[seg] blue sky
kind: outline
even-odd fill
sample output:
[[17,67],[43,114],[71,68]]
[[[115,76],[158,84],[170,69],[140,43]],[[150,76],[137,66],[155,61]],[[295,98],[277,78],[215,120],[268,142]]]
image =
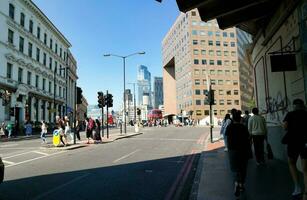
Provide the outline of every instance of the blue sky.
[[[138,55],[127,58],[126,67],[126,83],[131,82],[136,82],[137,66],[141,64],[148,66],[149,70],[153,76],[162,76],[161,41],[179,14],[178,8],[175,0],[165,0],[162,4],[152,0],[50,0],[33,0],[36,4],[64,35],[69,40],[72,45],[71,50],[78,64],[78,85],[82,87],[84,95],[90,104],[97,104],[97,91],[108,91],[114,95],[114,109],[117,110],[122,101],[123,83],[123,68],[122,59],[114,57],[103,57],[103,54],[111,53],[124,56],[139,51],[145,51],[146,55]],[[126,85],[126,88],[133,88],[133,85]]]

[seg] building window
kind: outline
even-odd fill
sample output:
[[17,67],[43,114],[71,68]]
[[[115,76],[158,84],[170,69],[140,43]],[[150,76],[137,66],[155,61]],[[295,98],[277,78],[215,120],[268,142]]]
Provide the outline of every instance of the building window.
[[226,93],[226,95],[231,95],[231,90],[227,90]]
[[201,55],[206,55],[206,50],[201,50]]
[[48,90],[50,94],[51,92],[51,83],[52,85],[51,81],[49,81],[49,85]]
[[212,79],[211,80],[211,85],[216,85],[216,80]]
[[31,72],[29,70],[27,73],[27,84],[30,85],[31,85]]
[[193,40],[193,45],[197,45],[198,44],[198,40]]
[[238,73],[237,70],[233,70],[232,74],[235,75],[239,74]]
[[38,88],[39,86],[39,77],[40,76],[36,75],[35,83],[35,87]]
[[231,85],[231,81],[229,80],[227,80],[225,81],[227,85]]
[[195,85],[200,85],[200,79],[195,79]]
[[215,75],[215,70],[210,70],[210,75]]
[[201,93],[199,89],[196,89],[195,91],[195,95],[200,95]]
[[47,35],[48,34],[44,33],[44,44],[47,45]]
[[231,42],[231,47],[235,47],[235,42]]
[[197,100],[195,101],[196,105],[201,105],[201,100]]
[[216,46],[221,46],[220,41],[216,41]]
[[46,53],[43,53],[43,65],[46,66]]
[[209,110],[204,110],[204,115],[208,116],[209,114]]
[[18,68],[18,83],[22,83],[23,79],[22,81],[23,73],[23,69],[22,68]]
[[50,39],[50,49],[54,48],[53,47],[53,41],[54,40]]
[[25,24],[25,15],[26,14],[22,13],[20,15],[20,24],[23,28]]
[[202,60],[202,65],[206,65],[207,64],[206,59],[202,59],[201,62]]
[[223,75],[223,71],[222,70],[218,70],[218,75]]
[[217,60],[217,65],[222,65],[222,61],[221,60]]
[[40,39],[40,29],[41,31],[40,27],[37,27],[37,38]]
[[219,95],[224,95],[224,91],[223,90],[219,90]]
[[223,80],[218,80],[218,85],[223,85]]
[[31,19],[29,22],[29,32],[33,34],[33,21]]
[[224,105],[225,103],[223,99],[221,100],[219,100],[219,105]]
[[197,21],[193,20],[192,22],[192,26],[197,26]]
[[228,51],[224,51],[224,56],[229,56],[229,52]]
[[227,60],[224,61],[225,66],[229,66],[230,64],[231,63]]
[[198,55],[199,53],[200,52],[196,49],[194,49],[193,52],[194,55]]
[[198,59],[194,59],[194,64],[198,65],[199,64],[199,60]]
[[226,47],[228,47],[228,42],[223,42],[223,46]]
[[60,56],[62,59],[62,48],[60,48]]
[[28,56],[32,58],[32,43],[29,42],[28,45]]
[[208,43],[209,46],[213,46],[213,41],[209,40]]
[[192,30],[192,35],[197,35],[197,30]]
[[225,70],[225,75],[230,75],[230,71],[229,70]]
[[196,12],[194,11],[192,11],[191,15],[194,16],[196,16]]
[[25,38],[21,37],[19,39],[19,51],[23,53],[24,51],[24,39]]
[[235,90],[233,91],[234,95],[238,95],[239,94],[238,90]]
[[205,40],[201,40],[200,43],[201,45],[205,45],[206,41],[205,43]]
[[232,105],[232,101],[231,100],[227,100],[227,105]]
[[45,87],[46,81],[44,77],[42,80],[43,81],[42,84],[42,89],[45,90]]
[[225,115],[225,110],[220,110],[220,115],[223,116]]
[[13,65],[11,63],[7,63],[7,76],[5,76],[9,79],[12,79],[12,71]]
[[55,51],[56,55],[58,51],[58,46],[56,42],[55,44]]
[[213,36],[213,32],[212,31],[208,31],[208,36],[211,36],[209,37]]
[[236,66],[237,62],[236,61],[232,61],[232,66]]
[[217,56],[221,56],[221,51],[219,50],[217,51],[216,52]]
[[55,64],[54,69],[57,70],[57,61],[55,61],[54,64],[54,66]]
[[49,69],[53,70],[52,69],[52,57],[49,57]]
[[13,4],[9,4],[9,17],[14,20],[15,12],[15,6]]
[[36,48],[36,61],[38,61],[39,63],[40,59],[40,49],[38,48]]
[[223,37],[227,37],[227,32],[223,32]]
[[231,39],[232,38],[236,37],[235,36],[235,35],[232,31],[230,34]]
[[239,100],[234,100],[234,104],[237,105],[239,105]]
[[14,32],[12,30],[8,29],[8,43],[13,45],[14,43]]
[[205,32],[204,31],[200,31],[200,35],[203,36],[205,36]]
[[216,37],[220,37],[220,32],[218,31],[216,31],[215,35]]
[[194,75],[199,75],[200,73],[199,69],[195,69],[194,71]]
[[62,92],[62,88],[63,87],[59,86],[59,91],[58,95],[61,97]]
[[236,56],[236,52],[235,51],[231,51],[231,56]]
[[209,63],[210,65],[214,65],[214,60],[210,60]]
[[234,80],[233,83],[233,85],[238,85],[238,81],[236,80]]
[[209,50],[209,54],[210,56],[214,56],[214,51],[213,50]]

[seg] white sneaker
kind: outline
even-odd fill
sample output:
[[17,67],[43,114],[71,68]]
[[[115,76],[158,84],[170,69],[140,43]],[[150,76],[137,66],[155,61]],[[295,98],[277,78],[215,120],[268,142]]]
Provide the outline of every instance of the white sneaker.
[[292,196],[296,196],[301,194],[302,192],[300,187],[295,187],[294,192],[293,190]]
[[227,152],[228,150],[228,148],[226,146],[224,149],[224,152]]

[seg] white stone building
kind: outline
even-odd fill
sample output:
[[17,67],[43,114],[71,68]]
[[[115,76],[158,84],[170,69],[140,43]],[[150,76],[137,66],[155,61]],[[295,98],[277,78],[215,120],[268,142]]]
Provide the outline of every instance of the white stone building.
[[1,31],[0,38],[0,93],[5,93],[9,94],[6,99],[0,98],[0,121],[16,121],[21,124],[27,120],[34,121],[46,120],[48,122],[53,122],[55,115],[63,116],[65,114],[66,94],[66,86],[65,69],[67,65],[67,54],[68,50],[71,45],[69,42],[40,9],[30,0],[0,0],[0,27]]

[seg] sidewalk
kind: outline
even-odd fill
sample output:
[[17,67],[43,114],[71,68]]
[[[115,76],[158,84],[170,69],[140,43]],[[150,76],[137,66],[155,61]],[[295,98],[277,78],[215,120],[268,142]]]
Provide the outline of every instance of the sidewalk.
[[[224,143],[222,140],[211,143],[207,140],[206,146],[200,158],[193,186],[194,196],[192,193],[190,200],[229,200],[236,199],[233,193],[234,189],[234,185],[228,159],[227,152],[224,152]],[[249,161],[246,183],[246,191],[237,199],[260,200],[287,200],[292,199],[291,195],[293,186],[287,163],[277,160],[270,160],[263,166],[257,166],[254,159]]]

